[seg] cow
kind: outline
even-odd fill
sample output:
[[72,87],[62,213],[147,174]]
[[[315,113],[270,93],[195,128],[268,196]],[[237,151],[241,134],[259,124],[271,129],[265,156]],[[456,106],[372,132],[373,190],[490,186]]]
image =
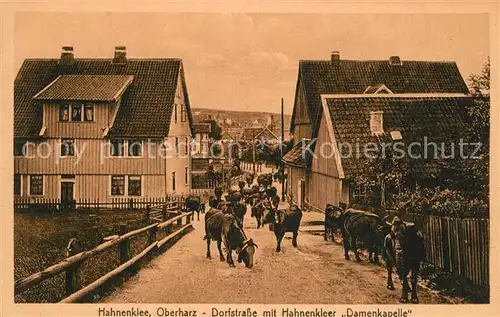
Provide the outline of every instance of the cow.
[[236,218],[241,228],[243,228],[243,224],[245,213],[246,215],[247,207],[245,203],[237,202],[228,202],[227,206],[229,210]]
[[343,208],[339,207],[329,204],[327,204],[325,209],[324,230],[324,240],[328,242],[328,236],[330,233],[332,241],[334,241],[334,234],[336,230],[340,229],[340,227],[337,220],[336,215],[343,212]]
[[225,196],[225,200],[228,202],[240,202],[242,199],[243,198],[241,193],[238,191],[231,193]]
[[246,185],[246,182],[242,180],[241,179],[238,183],[238,188],[239,186],[240,191],[244,189]]
[[[216,240],[221,262],[226,260],[230,267],[235,267],[232,256],[233,249],[238,255],[238,263],[243,262],[247,268],[252,268],[254,264],[254,259],[255,249],[259,247],[254,243],[252,239],[248,239],[243,230],[239,225],[234,215],[230,214],[226,214],[216,209],[210,209],[205,216],[205,237],[202,239],[206,240],[207,246],[206,258],[211,258],[210,247],[211,240]],[[227,252],[225,260],[222,250],[222,244],[223,242]]]
[[382,224],[382,220],[377,214],[351,208],[350,208],[343,212],[341,208],[332,210],[330,207],[331,213],[331,220],[334,220],[341,233],[344,247],[344,255],[346,260],[350,260],[349,254],[349,250],[351,247],[355,255],[356,261],[361,261],[357,248],[357,243],[358,239],[363,242],[364,246],[369,250],[369,262],[379,263],[378,254],[379,253],[378,249],[382,241],[379,231]]
[[270,203],[267,199],[262,199],[260,200],[255,202],[255,203],[251,208],[251,216],[256,218],[257,222],[257,229],[259,229],[262,225],[263,227],[262,219],[265,210],[268,209],[272,208],[271,204]]
[[254,193],[250,195],[245,196],[245,203],[246,203],[251,206],[252,206],[261,199],[261,195],[258,190],[257,192]]
[[272,186],[273,187],[270,187],[266,189],[265,190],[266,196],[271,198],[277,196],[277,191],[276,187]]
[[216,198],[220,201],[222,200],[223,190],[221,187],[216,187],[214,190],[214,194]]
[[258,185],[264,188],[268,188],[272,183],[272,175],[271,173],[267,173],[265,174],[261,174],[257,177],[257,181]]
[[199,196],[188,196],[185,200],[185,205],[186,211],[190,212],[192,211],[196,212],[198,221],[200,220],[199,215],[200,217],[200,212],[203,213],[205,212],[205,204],[201,202],[201,197]]
[[[414,223],[404,222],[398,217],[394,216],[392,223],[387,223],[390,228],[390,233],[385,236],[384,241],[384,253],[388,275],[387,278],[387,288],[391,290],[395,290],[392,280],[392,273],[394,266],[402,285],[402,295],[399,302],[408,303],[408,294],[411,290],[411,303],[419,303],[417,292],[418,275],[421,264],[426,258],[426,253],[423,235],[417,228]],[[408,283],[408,275],[411,271],[411,289]]]
[[266,210],[263,217],[263,224],[270,224],[270,230],[274,232],[276,239],[277,243],[276,252],[281,252],[281,242],[286,232],[292,232],[293,234],[292,243],[293,247],[297,248],[297,238],[301,220],[302,218],[302,211],[296,204],[292,204],[289,209],[283,210],[279,210],[272,208]]
[[255,174],[253,172],[251,173],[245,173],[245,179],[248,185],[248,187],[251,187],[254,179],[255,178]]

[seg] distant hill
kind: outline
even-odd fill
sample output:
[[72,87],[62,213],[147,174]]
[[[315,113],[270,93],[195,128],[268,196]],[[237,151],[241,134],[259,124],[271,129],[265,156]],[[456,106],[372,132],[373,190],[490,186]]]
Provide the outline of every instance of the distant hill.
[[[254,125],[265,126],[268,122],[272,121],[277,129],[281,124],[281,116],[279,113],[263,112],[253,112],[217,109],[193,108],[192,110],[195,122],[200,121],[215,119],[222,128],[226,127],[227,128],[248,127]],[[290,126],[291,115],[284,115],[285,123],[285,130],[288,130]]]

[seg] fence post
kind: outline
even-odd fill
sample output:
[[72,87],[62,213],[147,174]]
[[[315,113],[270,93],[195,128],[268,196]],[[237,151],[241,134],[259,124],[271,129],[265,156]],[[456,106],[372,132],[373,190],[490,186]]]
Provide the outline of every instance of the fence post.
[[[146,247],[150,246],[150,245],[156,241],[156,235],[158,228],[156,225],[155,227],[151,228],[150,231],[148,238]],[[147,257],[149,262],[151,259],[157,248],[157,246],[150,251]]]
[[151,222],[150,221],[151,208],[149,204],[146,207],[145,213],[144,216],[144,221],[147,223]]
[[[79,274],[78,270],[80,265],[76,265],[66,270],[66,295],[70,295],[75,292],[79,290],[81,287],[79,280]],[[69,239],[68,245],[66,249],[66,257],[72,256],[81,252],[81,248],[76,238]]]
[[164,204],[162,207],[162,220],[164,223],[167,219],[167,204]]
[[[130,241],[129,239],[125,239],[119,243],[120,263],[121,264],[125,263],[126,262],[130,259]],[[124,235],[127,231],[127,229],[126,225],[122,224],[120,226],[120,235]]]

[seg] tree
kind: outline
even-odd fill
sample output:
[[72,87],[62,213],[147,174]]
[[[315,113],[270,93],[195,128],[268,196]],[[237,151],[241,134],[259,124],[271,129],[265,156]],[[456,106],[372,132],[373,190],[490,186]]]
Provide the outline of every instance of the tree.
[[209,135],[211,139],[217,141],[221,140],[222,136],[222,128],[217,124],[216,120],[207,120],[206,123],[210,123],[211,125],[211,131]]

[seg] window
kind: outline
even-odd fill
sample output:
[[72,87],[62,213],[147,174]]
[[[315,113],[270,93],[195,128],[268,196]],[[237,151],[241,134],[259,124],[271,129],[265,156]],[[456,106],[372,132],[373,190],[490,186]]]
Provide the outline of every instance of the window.
[[185,122],[187,121],[186,114],[186,109],[184,105],[181,105],[181,122]]
[[74,103],[72,104],[61,104],[59,107],[59,121],[64,122],[90,122],[94,121],[94,104],[86,104]]
[[86,104],[85,106],[85,110],[84,121],[91,122],[89,121],[94,121],[94,105],[92,104]]
[[174,121],[176,124],[178,120],[177,117],[177,104],[175,104],[174,107]]
[[131,196],[141,196],[141,176],[129,176],[128,181],[128,195]]
[[143,145],[141,140],[129,140],[128,143],[128,155],[132,157],[138,157],[142,156],[142,147]]
[[176,188],[176,173],[174,172],[172,172],[172,191],[175,192]]
[[59,114],[59,121],[69,121],[69,113],[70,105],[68,104],[62,104],[64,105],[60,105]]
[[185,175],[184,173],[185,179],[185,183],[187,186],[189,181],[188,176],[189,178],[188,172],[188,168],[186,165],[185,170]]
[[119,157],[124,156],[124,152],[125,144],[124,140],[115,139],[110,141],[110,146],[111,156]]
[[187,136],[185,139],[185,154],[188,155],[189,151],[189,140]]
[[30,184],[29,188],[30,192],[30,195],[43,195],[43,175],[30,175]]
[[72,104],[71,107],[71,121],[82,121],[82,105],[80,104]]
[[26,146],[24,146],[28,143],[24,140],[15,140],[14,143],[14,156],[25,156],[27,153],[28,147]]
[[14,177],[14,195],[19,196],[21,195],[21,186],[22,188],[21,181],[21,175],[19,174],[15,174]]
[[175,150],[178,155],[179,152],[179,139],[177,136],[175,139]]
[[75,154],[75,148],[74,139],[62,139],[61,144],[61,156],[63,157],[70,156],[74,156]]
[[115,175],[111,176],[111,195],[114,196],[123,196],[125,192],[125,176],[121,175]]

